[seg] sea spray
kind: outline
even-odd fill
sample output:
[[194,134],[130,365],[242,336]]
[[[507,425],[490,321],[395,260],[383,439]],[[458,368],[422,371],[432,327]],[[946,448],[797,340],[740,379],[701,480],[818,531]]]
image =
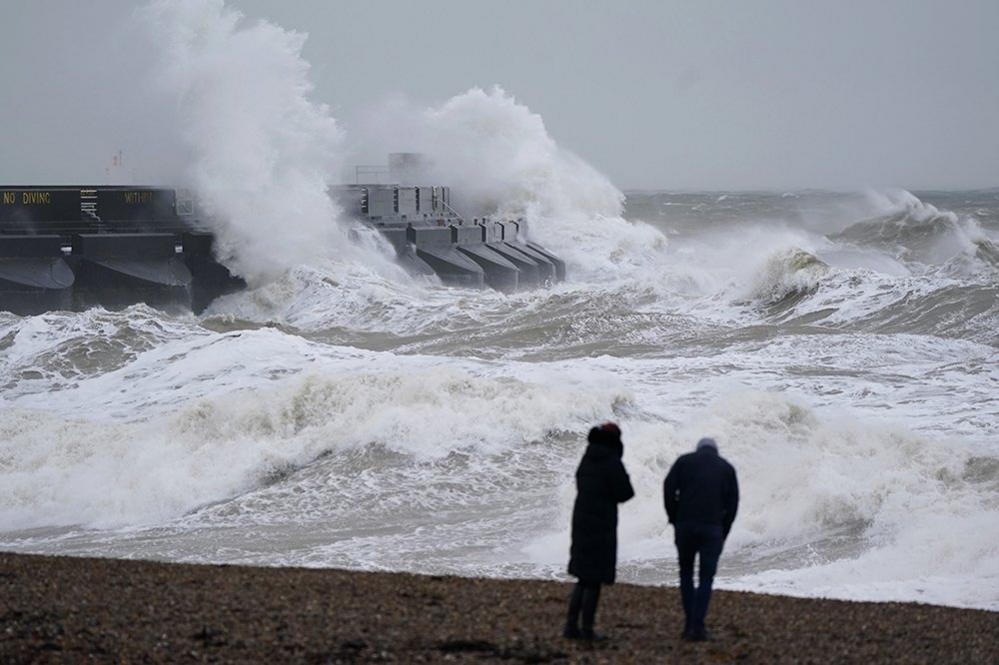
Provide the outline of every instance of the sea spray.
[[163,91],[172,97],[181,118],[182,138],[192,158],[188,173],[217,238],[217,253],[237,273],[256,285],[274,278],[290,267],[301,264],[322,265],[328,258],[353,251],[344,232],[336,222],[339,210],[327,194],[329,174],[339,171],[341,132],[327,106],[313,100],[308,64],[301,55],[306,36],[263,20],[250,22],[221,0],[163,1],[153,2],[141,12],[153,45],[159,49],[159,71],[154,74]]
[[514,217],[531,214],[547,217],[576,213],[592,216],[619,216],[622,210],[623,194],[595,169],[556,143],[549,134],[543,119],[498,85],[487,90],[474,87],[435,106],[423,107],[397,97],[377,108],[367,123],[357,128],[351,139],[355,150],[374,152],[390,150],[392,145],[422,153],[426,159],[425,175],[433,181],[452,185],[456,202],[474,212],[485,211]]
[[403,149],[423,153],[427,159],[424,174],[428,181],[452,185],[457,209],[468,216],[490,215],[499,218],[525,218],[532,237],[568,262],[570,281],[600,276],[605,279],[618,279],[662,265],[667,246],[666,236],[647,224],[622,219],[623,195],[601,172],[553,140],[542,117],[501,87],[495,85],[487,90],[476,87],[433,106],[419,106],[398,97],[382,105],[349,137],[353,151],[368,154]]
[[[343,133],[355,157],[410,149],[424,155],[419,182],[451,185],[456,208],[468,218],[484,214],[526,219],[530,238],[539,241],[569,263],[569,285],[597,280],[643,280],[656,273],[671,287],[677,270],[671,270],[666,235],[651,225],[621,218],[623,194],[594,168],[558,145],[549,135],[542,118],[498,86],[486,91],[475,87],[434,107],[419,107],[398,99],[375,110],[364,124]],[[212,316],[231,316],[256,321],[273,321],[315,330],[343,326],[359,329],[391,328],[397,330],[423,329],[447,316],[450,328],[467,320],[468,309],[442,308],[441,296],[425,289],[421,281],[393,279],[389,270],[365,271],[372,262],[363,258],[331,275],[324,264],[297,267],[263,288],[221,300],[209,311]],[[488,292],[465,304],[472,309],[483,303],[488,310],[504,299]],[[533,299],[544,296],[525,294],[516,298]],[[365,256],[386,254],[368,251]]]

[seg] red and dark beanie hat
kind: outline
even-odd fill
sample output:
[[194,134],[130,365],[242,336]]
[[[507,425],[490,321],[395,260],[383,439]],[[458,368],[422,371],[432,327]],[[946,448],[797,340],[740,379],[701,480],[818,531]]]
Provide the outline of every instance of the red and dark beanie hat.
[[600,425],[600,429],[612,437],[616,439],[620,439],[621,435],[621,431],[619,427],[615,422],[607,421]]
[[588,436],[588,442],[593,443],[601,443],[613,445],[618,445],[621,441],[621,431],[618,425],[609,421],[591,429]]

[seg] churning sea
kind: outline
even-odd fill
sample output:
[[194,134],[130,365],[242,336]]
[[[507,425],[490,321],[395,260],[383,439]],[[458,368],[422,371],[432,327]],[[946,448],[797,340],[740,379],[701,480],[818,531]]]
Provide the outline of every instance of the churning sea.
[[999,610],[999,190],[967,192],[628,192],[622,215],[593,214],[555,225],[542,216],[531,220],[533,236],[568,261],[569,279],[553,288],[505,295],[386,276],[355,262],[294,266],[277,280],[218,301],[202,316],[134,306],[122,311],[57,312],[27,318],[0,312],[0,548],[14,551],[170,560],[549,578],[564,575],[575,470],[589,426],[607,418],[620,422],[636,498],[621,507],[619,579],[644,584],[675,584],[673,540],[662,509],[661,483],[672,461],[704,435],[714,436],[739,473],[743,501],[719,570],[721,588],[873,600],[910,600]]

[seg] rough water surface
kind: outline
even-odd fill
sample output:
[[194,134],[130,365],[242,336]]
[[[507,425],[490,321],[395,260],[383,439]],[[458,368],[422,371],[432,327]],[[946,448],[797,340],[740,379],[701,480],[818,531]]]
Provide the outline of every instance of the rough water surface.
[[625,460],[639,496],[621,509],[621,580],[672,585],[676,575],[672,544],[662,507],[661,482],[671,462],[703,435],[713,435],[739,472],[744,502],[722,559],[719,587],[865,600],[913,600],[999,610],[999,191],[947,193],[628,193],[623,216],[602,204],[582,210],[560,205],[533,210],[532,233],[569,263],[569,280],[551,289],[506,295],[405,280],[357,261],[303,264],[257,289],[226,297],[201,317],[135,306],[122,311],[59,312],[24,318],[0,312],[0,548],[23,552],[544,578],[564,575],[575,470],[587,428],[601,419],[616,419],[624,430]]

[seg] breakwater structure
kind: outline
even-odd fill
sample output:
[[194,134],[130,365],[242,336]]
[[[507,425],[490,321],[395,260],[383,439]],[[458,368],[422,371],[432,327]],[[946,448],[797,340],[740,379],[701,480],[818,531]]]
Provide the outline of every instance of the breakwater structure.
[[[183,190],[158,187],[106,186],[0,186],[0,310],[27,316],[53,310],[80,310],[95,306],[118,308],[141,302],[158,307],[184,307],[200,313],[218,296],[246,287],[244,282],[216,259],[213,237],[193,195]],[[450,187],[358,182],[330,187],[329,191],[348,215],[381,233],[395,249],[398,262],[413,274],[437,275],[445,285],[492,288],[503,291],[546,286],[565,278],[565,263],[528,238],[525,220],[467,219],[452,208]],[[416,157],[402,153],[389,156],[391,165],[413,164]],[[389,175],[399,175],[400,169],[385,169]]]
[[150,187],[101,186],[0,187],[0,310],[26,315],[53,310],[80,310],[95,306],[117,308],[141,302],[158,307],[182,306],[199,312],[218,295],[244,287],[244,283],[215,260],[212,249],[214,235],[204,230],[195,213],[194,199],[180,190]]

